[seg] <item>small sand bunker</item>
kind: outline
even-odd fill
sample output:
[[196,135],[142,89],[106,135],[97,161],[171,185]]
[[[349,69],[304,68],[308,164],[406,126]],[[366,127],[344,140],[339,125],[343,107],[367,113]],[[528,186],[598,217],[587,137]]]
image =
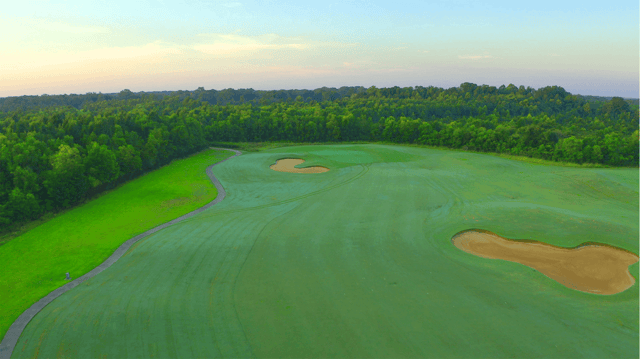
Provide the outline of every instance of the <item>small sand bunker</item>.
[[299,173],[320,173],[329,171],[329,168],[318,166],[309,167],[305,168],[295,168],[294,166],[301,164],[305,162],[305,160],[299,159],[279,159],[276,164],[269,166],[273,170],[282,172]]
[[630,288],[636,281],[630,273],[627,267],[639,261],[639,256],[627,251],[606,245],[587,245],[575,248],[562,248],[535,241],[516,241],[503,238],[489,231],[477,230],[470,230],[459,233],[452,238],[453,245],[464,251],[484,258],[499,259],[520,263],[533,268],[569,288],[591,293],[606,295],[616,294]]

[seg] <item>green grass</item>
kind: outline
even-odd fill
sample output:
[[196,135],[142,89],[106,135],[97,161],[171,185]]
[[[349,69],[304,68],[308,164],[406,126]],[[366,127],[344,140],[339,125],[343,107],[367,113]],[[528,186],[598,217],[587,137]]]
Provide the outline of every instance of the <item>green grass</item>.
[[0,309],[0,338],[4,336],[10,325],[24,310],[55,289],[65,284],[65,273],[69,272],[73,278],[80,277],[102,263],[122,243],[140,233],[198,208],[217,197],[217,191],[206,175],[205,170],[208,166],[232,155],[229,151],[206,150],[186,159],[174,161],[170,164],[123,185],[96,199],[52,217],[29,224],[23,229],[24,233],[0,246],[0,291],[2,298]]
[[[530,239],[571,248],[585,242],[606,243],[638,254],[638,170],[567,167],[542,165],[481,154],[394,145],[345,145],[280,147],[244,154],[213,168],[227,193],[226,199],[198,215],[143,239],[113,266],[56,299],[28,324],[12,357],[119,357],[298,357],[607,358],[637,357],[638,350],[638,283],[620,294],[603,296],[572,290],[525,266],[513,262],[485,259],[456,249],[450,238],[464,229],[483,229],[511,239]],[[303,166],[324,165],[331,170],[317,175],[274,172],[268,167],[280,158],[305,158]],[[629,268],[637,282],[638,262]]]
[[568,167],[587,168],[617,168],[611,166],[595,163],[584,163],[580,164],[569,162],[553,161],[536,158],[499,153],[487,152],[476,152],[468,150],[458,149],[451,149],[444,147],[415,144],[399,144],[381,141],[376,142],[358,141],[341,142],[340,143],[330,142],[299,143],[297,142],[222,142],[218,143],[219,146],[237,149],[243,151],[256,152],[285,147],[315,145],[375,144],[382,145],[400,146],[418,148],[436,149],[450,151],[470,153],[476,153],[490,155],[524,162],[554,166]]

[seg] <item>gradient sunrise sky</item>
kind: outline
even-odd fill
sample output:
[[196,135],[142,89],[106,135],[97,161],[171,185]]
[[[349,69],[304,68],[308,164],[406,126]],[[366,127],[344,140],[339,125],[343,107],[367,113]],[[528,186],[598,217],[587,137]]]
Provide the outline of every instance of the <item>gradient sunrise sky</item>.
[[265,90],[352,86],[402,87],[419,86],[455,87],[465,82],[495,86],[513,84],[536,88],[557,85],[574,94],[639,98],[639,1],[467,1],[463,0],[391,1],[342,0],[338,1],[162,0],[99,1],[89,0],[22,0],[2,3],[0,15],[0,97],[30,95],[99,92],[180,90],[242,88]]

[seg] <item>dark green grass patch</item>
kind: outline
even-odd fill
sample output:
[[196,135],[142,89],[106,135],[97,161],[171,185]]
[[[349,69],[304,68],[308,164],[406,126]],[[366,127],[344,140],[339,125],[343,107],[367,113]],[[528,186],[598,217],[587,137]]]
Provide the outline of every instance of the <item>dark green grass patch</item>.
[[230,151],[207,150],[186,159],[179,160],[130,182],[107,194],[57,216],[0,246],[0,290],[2,301],[0,308],[0,338],[4,336],[10,325],[23,311],[53,290],[65,284],[65,273],[69,272],[73,278],[80,277],[102,263],[122,243],[140,233],[198,208],[216,198],[217,191],[205,173],[206,167],[232,155]]
[[[144,239],[110,268],[53,301],[27,326],[14,351],[14,357],[52,357],[65,350],[78,357],[272,357],[609,358],[636,357],[638,352],[638,284],[619,294],[604,296],[572,290],[528,267],[508,261],[483,259],[456,249],[450,238],[464,229],[485,229],[507,238],[530,239],[568,248],[586,242],[601,242],[638,253],[638,169],[591,169],[541,165],[479,154],[399,146],[365,145],[287,147],[248,153],[213,168],[227,193],[226,199],[198,215]],[[280,158],[301,158],[307,161],[299,166],[323,165],[331,170],[320,174],[297,174],[272,171],[268,167]],[[638,264],[629,267],[637,281]]]

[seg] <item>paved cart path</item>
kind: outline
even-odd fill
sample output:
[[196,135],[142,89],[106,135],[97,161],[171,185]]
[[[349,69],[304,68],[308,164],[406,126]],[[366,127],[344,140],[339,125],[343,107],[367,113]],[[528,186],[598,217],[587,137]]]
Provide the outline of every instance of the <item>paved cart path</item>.
[[5,335],[0,345],[0,359],[10,359],[11,356],[21,334],[31,320],[46,306],[61,295],[77,286],[83,282],[95,276],[111,266],[127,252],[135,243],[144,238],[163,229],[200,213],[223,200],[227,194],[218,179],[214,176],[212,171],[213,167],[232,158],[239,156],[243,153],[237,150],[222,148],[212,148],[210,149],[234,151],[235,155],[207,167],[206,173],[218,191],[217,197],[211,202],[200,208],[175,219],[155,227],[130,239],[117,248],[113,254],[97,267],[88,273],[74,280],[55,290],[34,304],[20,315],[13,323]]

